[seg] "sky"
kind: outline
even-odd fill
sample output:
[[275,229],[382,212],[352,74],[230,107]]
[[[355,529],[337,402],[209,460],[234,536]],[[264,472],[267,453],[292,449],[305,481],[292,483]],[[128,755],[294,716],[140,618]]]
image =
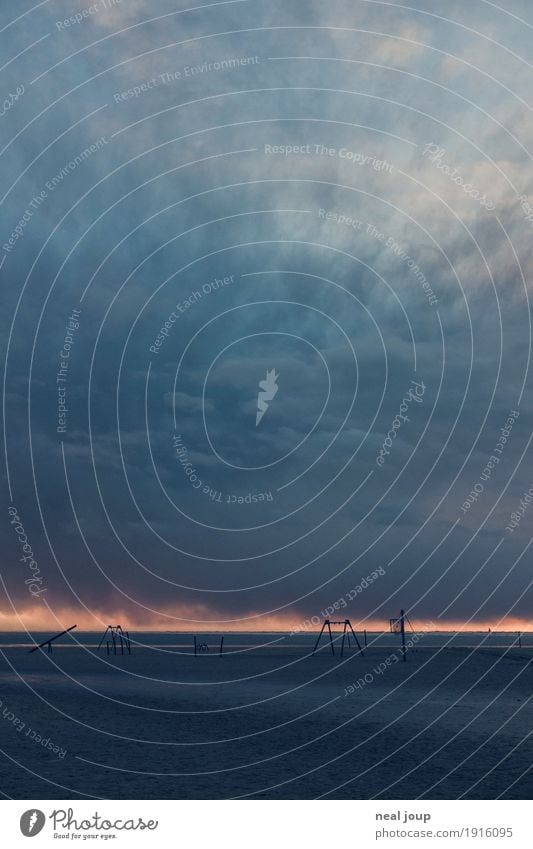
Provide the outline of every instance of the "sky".
[[0,629],[55,629],[75,623],[98,630],[114,620],[138,629],[303,629],[329,618],[349,618],[360,627],[382,627],[403,608],[420,628],[530,627],[530,532],[533,502],[530,303],[533,225],[531,7],[527,2],[415,3],[294,0],[237,0],[204,4],[100,0],[90,4],[23,0],[0,17],[4,103],[0,111],[0,276],[4,443]]

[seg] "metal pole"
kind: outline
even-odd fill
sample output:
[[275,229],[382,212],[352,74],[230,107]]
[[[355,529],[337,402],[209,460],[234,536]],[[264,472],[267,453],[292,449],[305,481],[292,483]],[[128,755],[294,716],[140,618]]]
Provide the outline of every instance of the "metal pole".
[[223,635],[221,638],[220,647],[219,657],[220,656],[222,656],[223,651],[224,637]]
[[108,625],[100,642],[97,648],[97,650],[99,649],[106,638],[108,632],[111,626]]
[[365,649],[367,646],[367,633],[365,628],[364,633],[364,641]]
[[346,620],[345,620],[341,647],[341,651],[340,653],[341,657],[343,656],[344,644],[345,643],[346,631],[347,626],[346,624]]
[[312,654],[314,655],[326,625],[326,622],[324,622],[320,632],[315,643]]
[[406,656],[405,633],[405,614],[403,608],[400,613],[400,622],[402,641],[402,649],[403,661],[406,662]]
[[352,632],[353,637],[357,646],[358,646],[359,653],[363,656],[364,656],[364,654],[356,634],[351,624],[351,620],[347,620],[347,624],[348,624]]
[[334,656],[335,654],[331,628],[330,621],[331,620],[327,619],[325,624],[327,624],[329,633],[330,642],[332,653]]

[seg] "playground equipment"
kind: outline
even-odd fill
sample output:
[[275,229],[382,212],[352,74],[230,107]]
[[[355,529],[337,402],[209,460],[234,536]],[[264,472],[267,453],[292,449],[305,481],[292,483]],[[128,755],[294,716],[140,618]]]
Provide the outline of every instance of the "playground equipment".
[[345,641],[347,638],[348,647],[350,647],[350,632],[358,648],[358,654],[365,655],[349,619],[346,619],[342,621],[335,621],[326,619],[323,624],[320,632],[317,638],[312,654],[315,655],[317,649],[326,626],[328,630],[331,650],[333,655],[335,655],[335,650],[331,626],[339,625],[343,625],[343,629],[340,656],[343,656]]
[[119,623],[118,625],[108,625],[100,642],[97,648],[98,651],[105,639],[106,641],[107,654],[110,655],[110,648],[112,647],[114,655],[117,655],[117,641],[120,646],[120,653],[124,655],[124,648],[126,648],[129,655],[131,655],[131,643],[128,631],[124,631]]
[[74,625],[69,628],[61,632],[37,645],[33,648],[29,650],[29,654],[45,646],[47,646],[48,653],[52,653],[52,642],[56,640],[60,637],[76,628],[78,625]]
[[[201,637],[194,636],[194,656],[196,656],[200,653],[206,653],[210,651],[209,644],[204,640],[200,642]],[[223,653],[224,636],[221,636],[218,652],[221,657]]]
[[396,633],[401,635],[402,641],[402,660],[405,662],[407,658],[407,651],[405,637],[405,621],[407,621],[413,633],[415,632],[411,622],[403,609],[399,612],[401,617],[389,620],[391,633]]

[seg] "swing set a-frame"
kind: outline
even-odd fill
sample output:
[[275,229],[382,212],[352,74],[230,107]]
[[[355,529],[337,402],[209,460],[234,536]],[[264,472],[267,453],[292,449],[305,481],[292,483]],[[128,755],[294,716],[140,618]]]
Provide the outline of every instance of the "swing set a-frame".
[[129,632],[122,629],[122,627],[119,623],[118,625],[108,625],[100,642],[97,648],[98,651],[105,640],[106,642],[107,655],[110,655],[110,649],[112,648],[115,655],[117,654],[117,643],[120,643],[120,653],[124,656],[124,648],[131,656],[131,644]]
[[329,640],[332,654],[335,655],[334,641],[331,626],[339,625],[343,625],[342,640],[341,645],[340,656],[343,657],[345,642],[346,640],[349,648],[350,646],[350,631],[354,641],[358,648],[358,653],[364,656],[364,653],[349,619],[346,619],[342,621],[335,621],[326,619],[318,636],[313,650],[312,655],[315,655],[322,636],[327,626],[329,636]]

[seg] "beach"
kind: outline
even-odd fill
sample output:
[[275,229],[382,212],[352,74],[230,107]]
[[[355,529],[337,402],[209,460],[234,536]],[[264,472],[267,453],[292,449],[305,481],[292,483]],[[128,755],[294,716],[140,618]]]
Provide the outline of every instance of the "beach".
[[226,634],[223,655],[219,656],[220,634],[204,636],[194,657],[192,634],[132,634],[132,655],[95,650],[100,635],[76,633],[57,642],[51,653],[41,650],[30,654],[28,635],[1,634],[0,675],[0,747],[2,751],[1,788],[6,797],[23,799],[100,798],[178,798],[385,799],[528,798],[533,790],[531,693],[533,681],[533,640],[524,637],[521,649],[515,642],[517,635],[425,634],[412,644],[405,663],[395,635],[369,635],[364,657],[351,644],[340,657],[340,643],[335,642],[335,656],[324,639],[316,656],[311,654],[316,634]]

